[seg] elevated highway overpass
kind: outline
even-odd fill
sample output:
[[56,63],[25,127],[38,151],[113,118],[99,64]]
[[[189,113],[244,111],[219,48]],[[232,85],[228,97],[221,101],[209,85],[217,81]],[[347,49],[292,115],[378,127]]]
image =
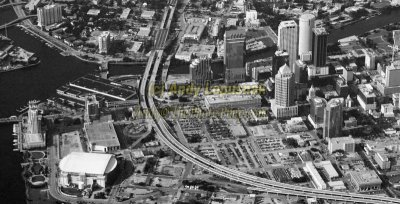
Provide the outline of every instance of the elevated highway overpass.
[[[359,194],[335,191],[321,190],[297,186],[278,182],[262,178],[255,176],[217,164],[209,160],[198,155],[190,149],[178,141],[175,137],[173,132],[159,113],[154,102],[154,94],[152,88],[155,84],[155,80],[163,54],[162,44],[159,45],[152,52],[140,85],[140,103],[141,107],[145,113],[148,113],[147,117],[151,118],[154,124],[154,128],[161,141],[175,152],[194,164],[199,166],[209,172],[249,186],[249,190],[253,190],[263,192],[267,192],[285,195],[291,195],[303,197],[315,197],[328,200],[339,201],[354,203],[382,204],[386,203],[400,204],[400,199],[395,198],[372,195]],[[156,42],[159,43],[166,43],[164,42]],[[169,29],[168,27],[163,29]]]

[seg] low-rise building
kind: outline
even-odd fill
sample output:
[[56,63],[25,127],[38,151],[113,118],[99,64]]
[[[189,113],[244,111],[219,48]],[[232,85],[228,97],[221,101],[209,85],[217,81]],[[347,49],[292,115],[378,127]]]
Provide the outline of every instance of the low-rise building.
[[150,11],[146,10],[148,11],[143,11],[141,15],[141,18],[148,20],[152,20],[154,18],[155,12],[156,11]]
[[306,166],[304,168],[305,171],[309,173],[311,177],[315,187],[320,190],[326,189],[327,188],[326,184],[320,175],[312,162],[306,162]]
[[349,174],[352,182],[354,186],[357,191],[362,192],[376,191],[381,189],[382,180],[381,180],[374,170],[368,170],[366,171],[350,171]]
[[105,153],[112,152],[116,151],[120,149],[120,145],[116,132],[112,123],[113,122],[96,122],[92,123],[86,123],[84,126],[84,132],[86,133],[88,149],[92,152],[103,152]]
[[381,104],[381,113],[382,113],[384,117],[394,117],[394,111],[393,113],[394,106],[390,103],[386,104]]
[[213,54],[215,51],[215,45],[194,44],[193,44],[180,44],[180,45],[176,54],[175,53],[175,58],[181,60],[187,61],[188,62],[194,57],[199,57],[197,58],[205,57],[211,59]]
[[376,110],[376,104],[377,106],[376,99],[376,94],[375,94],[372,86],[370,85],[372,84],[361,84],[359,85],[358,86],[359,92],[357,95],[357,100],[361,106],[365,111],[372,110]]
[[230,94],[222,95],[224,94],[220,94],[218,95],[209,95],[205,96],[205,104],[208,109],[225,108],[237,108],[241,109],[254,108],[261,107],[261,96],[259,95],[254,95],[234,94]]
[[346,152],[355,152],[355,140],[350,136],[348,137],[341,137],[329,138],[328,143],[328,147],[330,155],[331,154],[335,151],[339,150],[343,150]]

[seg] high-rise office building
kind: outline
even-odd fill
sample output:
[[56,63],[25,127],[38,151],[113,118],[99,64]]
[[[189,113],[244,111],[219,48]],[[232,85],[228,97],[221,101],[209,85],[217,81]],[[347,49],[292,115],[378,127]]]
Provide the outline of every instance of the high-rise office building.
[[275,77],[275,96],[276,104],[280,106],[286,107],[294,105],[295,94],[295,90],[294,88],[295,86],[294,75],[290,69],[288,65],[284,64],[279,70]]
[[43,7],[37,9],[38,25],[42,27],[50,25],[61,22],[62,20],[62,10],[60,5],[57,5],[53,4],[51,5],[47,5]]
[[225,42],[224,52],[225,52],[224,62],[225,70],[225,83],[233,83],[244,82],[246,73],[245,66],[245,30],[230,30],[225,32],[224,38]]
[[343,111],[343,100],[339,98],[333,98],[327,103],[324,114],[323,139],[324,138],[326,138],[341,137],[342,135]]
[[271,100],[271,104],[272,110],[274,114],[277,118],[286,118],[296,116],[298,113],[298,107],[295,103],[296,94],[295,85],[295,80],[294,75],[290,68],[287,64],[284,64],[279,70],[275,77],[275,99]]
[[38,109],[37,102],[33,101],[29,101],[28,107],[29,107],[28,111],[27,126],[27,133],[30,134],[36,134],[40,133],[41,129],[41,127],[38,115]]
[[312,14],[304,14],[300,16],[299,21],[299,52],[298,50],[299,55],[306,54],[312,50],[312,30],[315,26],[315,16]]
[[85,110],[84,119],[86,123],[88,123],[92,122],[92,121],[100,118],[100,107],[99,100],[98,102],[95,95],[88,95],[87,97],[86,95],[85,106]]
[[312,53],[313,63],[315,67],[321,67],[326,66],[327,50],[327,38],[329,34],[328,33],[325,28],[314,28],[313,30],[312,49]]
[[107,54],[110,47],[111,41],[111,37],[110,32],[106,31],[102,33],[100,33],[102,34],[98,36],[98,43],[99,49],[99,53],[102,53]]
[[279,26],[278,29],[278,49],[287,51],[289,55],[289,68],[290,66],[292,72],[294,73],[294,64],[297,59],[298,55],[298,45],[299,40],[298,35],[298,26],[296,22],[292,20],[288,21],[282,21]]
[[274,54],[272,60],[272,71],[271,75],[274,76],[276,75],[280,67],[281,67],[285,64],[288,64],[289,58],[289,54],[287,52],[279,50],[277,50]]
[[323,98],[318,97],[314,97],[309,100],[310,102],[310,113],[308,117],[308,118],[310,122],[313,126],[314,128],[318,128],[322,126],[324,121],[324,114],[327,101]]
[[211,59],[210,59],[206,57],[202,57],[193,60],[189,67],[189,71],[192,83],[193,83],[197,86],[198,85],[202,85],[203,87],[206,83],[208,81],[212,79],[212,75],[213,73],[211,69]]

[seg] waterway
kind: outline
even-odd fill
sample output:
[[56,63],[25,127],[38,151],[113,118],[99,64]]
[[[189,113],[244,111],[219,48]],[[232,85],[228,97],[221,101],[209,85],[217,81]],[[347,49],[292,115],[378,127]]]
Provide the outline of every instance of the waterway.
[[[42,62],[37,67],[14,71],[0,74],[0,117],[7,117],[14,114],[16,109],[26,104],[27,101],[34,99],[44,100],[55,93],[55,89],[60,86],[85,74],[93,72],[98,65],[81,62],[73,57],[63,57],[54,49],[47,47],[44,43],[16,27],[7,29],[8,37],[15,41],[15,45],[20,46],[28,51],[35,52]],[[21,175],[21,169],[20,165],[21,159],[21,154],[12,151],[12,127],[9,125],[0,125],[0,203],[17,204],[25,203],[25,190],[23,181]],[[334,42],[341,38],[353,35],[361,34],[367,31],[386,24],[399,21],[400,12],[392,12],[391,14],[379,16],[366,21],[362,21],[342,29],[332,31],[328,42]],[[141,67],[131,67],[119,66],[112,69],[111,74],[141,74],[145,68]],[[10,21],[16,18],[13,9],[0,9],[0,25]],[[183,66],[176,69],[172,68],[171,73],[187,73],[188,71]],[[0,33],[4,34],[4,30]]]

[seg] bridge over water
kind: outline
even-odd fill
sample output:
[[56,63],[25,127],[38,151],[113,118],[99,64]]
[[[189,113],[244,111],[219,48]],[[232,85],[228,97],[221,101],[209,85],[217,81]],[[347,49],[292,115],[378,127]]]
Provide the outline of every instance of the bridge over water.
[[34,15],[29,15],[24,17],[23,17],[15,19],[15,20],[9,22],[2,25],[0,25],[0,30],[5,29],[7,27],[9,27],[18,23],[22,21],[30,18],[34,18],[38,16]]

